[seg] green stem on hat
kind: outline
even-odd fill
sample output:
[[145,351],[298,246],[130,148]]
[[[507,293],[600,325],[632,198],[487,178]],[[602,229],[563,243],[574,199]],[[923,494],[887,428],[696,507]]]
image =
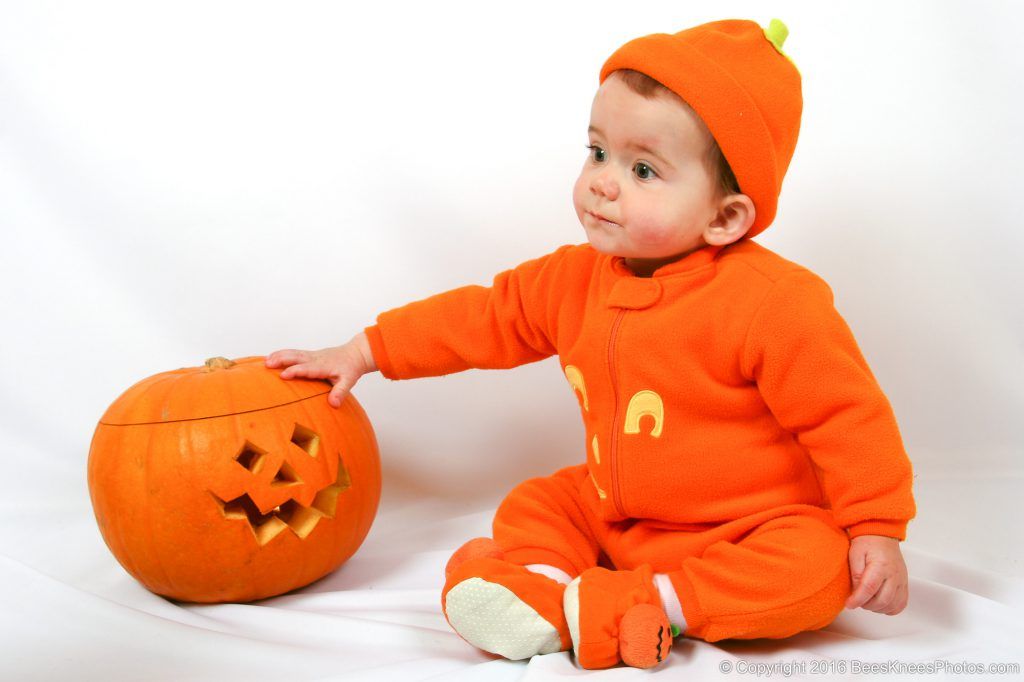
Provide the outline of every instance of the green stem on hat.
[[782,21],[776,18],[772,18],[768,27],[763,31],[768,39],[781,54],[783,45],[789,33],[788,29]]

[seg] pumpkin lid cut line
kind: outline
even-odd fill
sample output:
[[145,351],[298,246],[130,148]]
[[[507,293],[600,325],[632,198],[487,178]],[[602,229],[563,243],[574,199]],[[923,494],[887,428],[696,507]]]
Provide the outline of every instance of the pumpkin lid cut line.
[[327,394],[331,391],[327,389],[322,392],[276,405],[253,409],[201,417],[167,420],[161,420],[145,422],[126,422],[118,423],[101,420],[99,423],[109,426],[142,426],[149,425],[199,421],[264,411],[273,409],[289,405]]
[[117,399],[100,418],[100,424],[111,426],[146,425],[192,421],[244,414],[290,405],[309,398],[328,395],[333,387],[330,381],[299,378],[289,381],[281,380],[279,370],[266,367],[264,355],[234,359],[212,358],[202,367],[186,367],[154,375],[134,384]]

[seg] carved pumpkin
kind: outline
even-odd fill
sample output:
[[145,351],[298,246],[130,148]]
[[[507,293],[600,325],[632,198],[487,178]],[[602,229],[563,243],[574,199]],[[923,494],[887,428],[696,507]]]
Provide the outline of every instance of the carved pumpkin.
[[185,368],[158,374],[133,385],[110,406],[96,428],[89,455],[88,482],[95,516],[105,542],[125,569],[151,591],[176,599],[199,602],[246,601],[280,594],[309,584],[337,568],[357,550],[367,534],[377,510],[381,486],[379,455],[372,427],[359,403],[349,394],[339,410],[326,402],[331,386],[326,381],[281,380],[277,371],[265,368],[262,356],[237,359],[212,358],[202,368]]

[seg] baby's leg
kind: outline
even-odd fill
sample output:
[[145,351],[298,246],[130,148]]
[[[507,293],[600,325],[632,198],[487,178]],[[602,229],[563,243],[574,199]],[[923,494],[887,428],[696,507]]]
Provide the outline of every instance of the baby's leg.
[[685,635],[711,642],[724,639],[783,638],[800,632],[825,627],[840,614],[850,593],[849,541],[845,532],[836,525],[829,511],[806,505],[793,505],[746,517],[700,532],[688,532],[644,529],[639,524],[606,549],[617,566],[631,567],[649,561],[662,576],[658,588],[673,586],[680,601]]
[[493,523],[494,538],[505,554],[506,560],[525,566],[532,566],[540,570],[545,566],[556,568],[566,583],[586,569],[597,565],[601,550],[597,536],[602,532],[588,513],[581,498],[581,487],[589,484],[587,466],[583,464],[562,469],[551,476],[531,479],[520,484],[506,497],[497,510]]
[[452,557],[446,570],[446,582],[442,595],[442,608],[453,629],[468,642],[486,651],[513,659],[522,659],[541,653],[550,653],[570,649],[572,644],[563,611],[563,596],[566,584],[583,570],[597,563],[599,549],[580,507],[579,490],[586,473],[585,465],[564,469],[549,477],[531,479],[516,486],[499,507],[494,520],[494,539],[479,538],[466,543]]
[[[649,566],[633,571],[614,571],[612,561],[604,552],[605,544],[634,522],[608,523],[596,514],[596,489],[585,465],[564,469],[553,476],[527,481],[503,502],[494,520],[494,535],[509,560],[568,584],[561,595],[564,618],[578,662],[585,668],[607,667],[621,660],[632,666],[652,667],[661,662],[671,649],[672,632]],[[562,631],[564,649],[571,648]]]

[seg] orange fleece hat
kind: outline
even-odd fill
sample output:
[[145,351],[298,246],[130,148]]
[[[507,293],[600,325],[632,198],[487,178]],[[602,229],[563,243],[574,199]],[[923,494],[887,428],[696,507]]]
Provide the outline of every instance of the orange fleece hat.
[[754,236],[770,225],[774,219],[782,182],[797,143],[802,109],[801,76],[794,62],[780,50],[789,31],[781,21],[773,18],[767,30],[750,20],[729,19],[707,23],[672,34],[658,33],[637,38],[624,44],[607,59],[600,72],[600,84],[616,69],[632,69],[650,76],[677,94],[690,105],[705,122],[735,174],[742,192],[750,197],[756,208],[755,220],[747,235]]

